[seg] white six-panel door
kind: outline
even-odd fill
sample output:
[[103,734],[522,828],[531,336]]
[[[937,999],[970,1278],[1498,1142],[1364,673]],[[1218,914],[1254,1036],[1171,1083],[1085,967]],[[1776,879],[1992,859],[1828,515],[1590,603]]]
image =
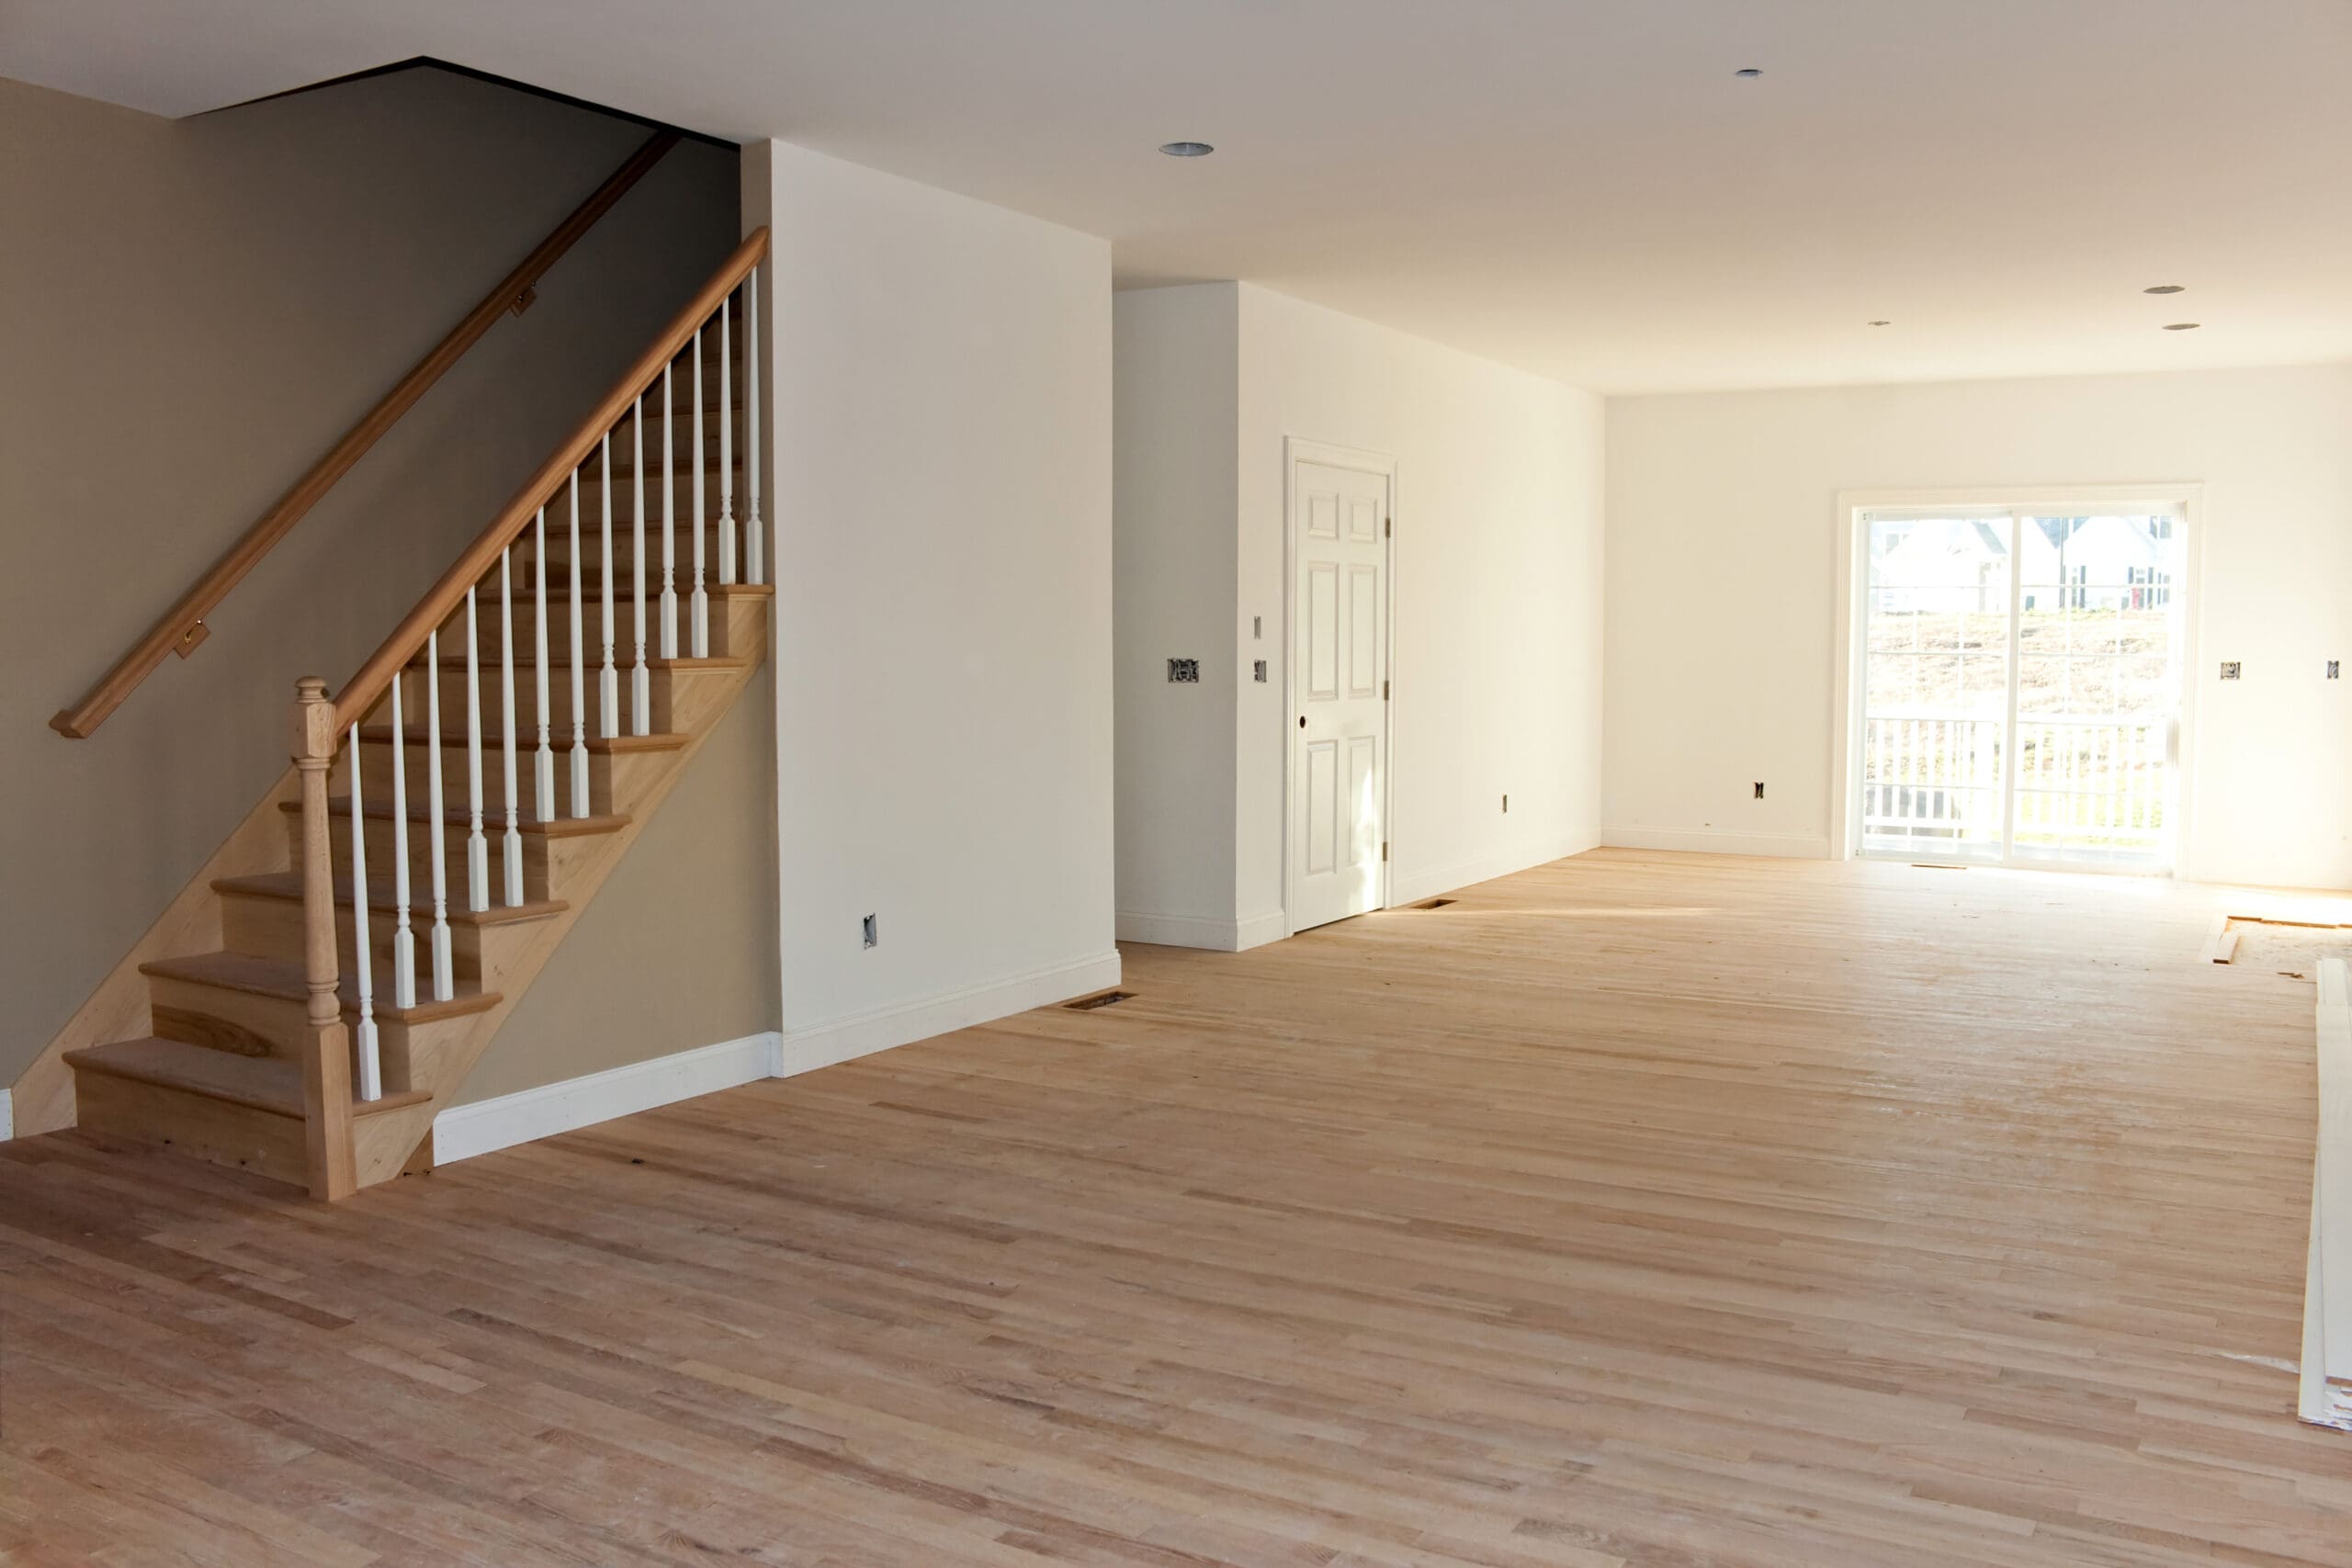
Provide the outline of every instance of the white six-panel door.
[[1291,476],[1293,688],[1289,902],[1291,929],[1299,931],[1380,908],[1385,900],[1385,809],[1387,765],[1388,544],[1392,482],[1389,473],[1294,457]]

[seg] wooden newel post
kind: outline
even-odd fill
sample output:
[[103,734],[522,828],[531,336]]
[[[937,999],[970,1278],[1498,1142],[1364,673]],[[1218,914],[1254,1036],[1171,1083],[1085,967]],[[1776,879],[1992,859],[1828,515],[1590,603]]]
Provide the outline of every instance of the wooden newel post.
[[311,677],[299,681],[291,756],[300,774],[302,829],[300,855],[305,936],[307,1035],[302,1057],[310,1190],[314,1197],[332,1201],[350,1195],[356,1186],[352,1113],[350,1047],[338,995],[339,973],[328,797],[329,772],[339,746],[334,706],[322,679]]

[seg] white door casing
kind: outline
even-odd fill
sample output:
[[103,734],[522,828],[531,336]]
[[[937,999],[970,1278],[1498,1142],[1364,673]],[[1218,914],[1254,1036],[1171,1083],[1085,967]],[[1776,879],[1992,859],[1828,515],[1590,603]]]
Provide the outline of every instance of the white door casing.
[[1387,458],[1293,441],[1288,449],[1290,749],[1287,779],[1285,899],[1289,930],[1296,931],[1385,907],[1386,890],[1393,463]]

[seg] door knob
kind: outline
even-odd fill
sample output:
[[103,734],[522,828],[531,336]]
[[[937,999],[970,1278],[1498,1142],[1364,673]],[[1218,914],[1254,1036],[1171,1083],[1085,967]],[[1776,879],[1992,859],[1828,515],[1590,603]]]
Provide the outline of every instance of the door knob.
[[1307,721],[1306,716],[1301,715],[1299,718],[1299,728],[1306,728]]

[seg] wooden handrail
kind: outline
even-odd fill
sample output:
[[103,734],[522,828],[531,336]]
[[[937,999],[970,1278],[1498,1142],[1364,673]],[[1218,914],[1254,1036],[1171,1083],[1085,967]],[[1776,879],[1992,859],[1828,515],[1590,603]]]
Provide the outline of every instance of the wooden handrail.
[[749,234],[617,381],[337,694],[334,710],[336,733],[346,732],[388,688],[392,678],[463,602],[467,592],[498,564],[502,553],[529,526],[535,515],[690,342],[769,252],[769,230],[763,226]]
[[680,141],[679,133],[663,130],[649,139],[580,206],[524,258],[465,318],[238,540],[105,675],[75,706],[62,710],[50,720],[50,727],[69,739],[86,739],[175,649],[186,658],[209,634],[204,619],[334,486],[508,310],[519,314],[532,300],[534,284]]

